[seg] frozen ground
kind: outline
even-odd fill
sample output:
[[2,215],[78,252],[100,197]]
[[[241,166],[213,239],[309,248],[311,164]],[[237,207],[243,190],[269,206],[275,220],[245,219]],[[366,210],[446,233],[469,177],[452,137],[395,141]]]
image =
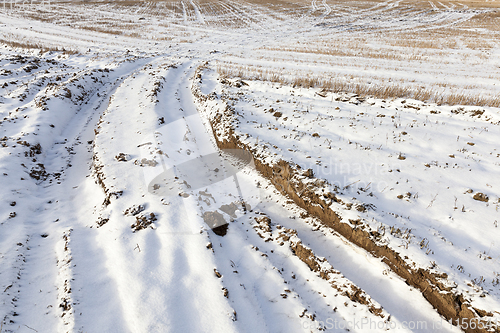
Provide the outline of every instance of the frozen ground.
[[[319,222],[276,190],[271,180],[256,171],[256,163],[286,161],[310,170],[302,181],[327,186],[338,198],[330,206],[343,220],[379,233],[379,243],[387,245],[419,267],[447,276],[445,283],[454,293],[461,294],[476,316],[496,323],[500,316],[500,255],[498,243],[500,86],[497,2],[329,2],[160,1],[156,2],[63,2],[5,5],[0,10],[0,332],[251,332],[346,331],[363,332],[386,331],[457,332],[416,287],[411,286],[385,263]],[[219,149],[212,131],[213,119],[229,112],[232,116],[217,121],[254,150],[253,154]],[[357,96],[364,91],[375,96]]]

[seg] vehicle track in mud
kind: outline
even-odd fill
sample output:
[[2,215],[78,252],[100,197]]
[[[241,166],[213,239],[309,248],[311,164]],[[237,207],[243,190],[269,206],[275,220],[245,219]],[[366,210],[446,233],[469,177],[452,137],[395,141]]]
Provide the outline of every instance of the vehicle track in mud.
[[[129,161],[118,162],[114,155],[123,152],[139,161],[144,155],[139,146],[154,132],[161,130],[160,117],[167,123],[185,124],[172,137],[160,139],[173,143],[187,141],[192,155],[202,155],[208,148],[198,148],[201,143],[212,142],[211,135],[206,131],[191,99],[190,81],[198,63],[184,60],[168,60],[161,57],[127,63],[124,73],[119,67],[115,68],[104,85],[81,102],[80,109],[68,122],[55,145],[42,145],[43,158],[37,161],[44,164],[49,175],[57,171],[62,174],[49,183],[51,176],[28,193],[33,213],[20,214],[10,221],[2,224],[3,245],[19,243],[4,252],[3,267],[11,267],[0,275],[7,278],[3,302],[12,297],[16,300],[6,311],[3,328],[7,333],[20,327],[56,331],[89,330],[106,327],[126,331],[142,330],[155,331],[167,325],[174,330],[184,328],[202,330],[213,325],[213,318],[221,318],[216,322],[230,330],[243,330],[256,320],[262,323],[262,329],[272,331],[284,326],[293,331],[308,323],[307,327],[315,327],[331,317],[347,325],[347,317],[366,316],[387,320],[389,314],[372,301],[369,294],[350,294],[358,288],[338,272],[321,275],[310,268],[319,263],[323,266],[329,263],[320,257],[301,256],[297,246],[304,250],[299,237],[292,243],[286,239],[294,235],[274,222],[269,222],[270,235],[263,234],[262,218],[271,203],[266,200],[246,213],[240,206],[234,220],[225,214],[229,225],[228,235],[221,238],[203,224],[195,202],[181,197],[162,198],[148,192],[148,184],[142,184],[142,168]],[[123,216],[123,210],[138,204],[157,215],[153,228],[133,233],[129,226],[133,219]],[[164,315],[174,306],[178,317],[196,317],[189,324]],[[165,146],[164,156],[174,157],[178,148],[174,144]],[[214,193],[217,200],[229,195],[229,201],[237,199],[234,194]],[[106,313],[106,319],[90,322],[98,313]],[[91,194],[98,185],[104,188],[100,195]],[[204,305],[213,302],[218,305],[208,310]],[[36,286],[52,286],[48,291]],[[181,305],[175,302],[180,298],[186,300]],[[185,176],[180,169],[180,183]],[[125,304],[133,304],[134,312],[129,308]],[[159,87],[152,98],[153,87]],[[271,237],[274,241],[266,242],[265,237]],[[400,319],[393,314],[393,323]],[[222,275],[219,280],[214,270]],[[17,227],[10,229],[15,220]],[[44,328],[36,323],[45,322]],[[48,110],[53,107],[49,99]]]
[[[152,164],[162,162],[172,165],[218,151],[208,121],[197,109],[191,87],[198,65],[246,45],[234,31],[194,45],[176,45],[165,55],[170,42],[152,40],[140,44],[142,51],[125,53],[123,49],[137,49],[133,38],[114,38],[108,43],[109,35],[97,32],[80,33],[75,29],[64,29],[64,39],[56,26],[46,25],[30,30],[31,20],[20,21],[1,15],[2,22],[19,26],[19,35],[78,49],[97,48],[97,52],[90,56],[93,69],[86,69],[69,55],[60,60],[61,70],[48,75],[45,83],[41,69],[33,80],[24,68],[4,82],[19,80],[18,88],[7,87],[1,94],[2,104],[22,110],[5,116],[0,128],[9,130],[6,150],[14,157],[0,156],[4,172],[28,184],[13,182],[2,189],[3,199],[18,202],[9,209],[17,215],[1,220],[0,228],[0,288],[0,311],[3,331],[149,331],[246,331],[309,330],[332,318],[346,324],[353,318],[366,318],[397,323],[413,320],[437,321],[441,318],[418,291],[409,287],[377,259],[310,219],[297,218],[303,211],[292,204],[253,169],[240,176],[251,184],[257,180],[266,185],[258,190],[259,203],[247,210],[231,179],[214,190],[189,188],[185,183],[191,176],[178,169],[176,183],[180,195],[170,197],[153,194],[147,179]],[[216,20],[204,3],[189,1],[177,6],[179,20],[171,24],[187,28],[179,36],[197,31],[211,33],[232,24],[253,27],[259,36],[269,37],[269,30],[277,30],[284,37],[310,7],[295,11],[291,18],[255,4],[235,1],[216,5],[224,9],[224,23]],[[311,5],[321,14],[320,23],[333,22],[341,34],[354,27],[361,28],[372,14],[394,18],[399,11],[398,2],[386,2],[361,12],[330,3],[313,1]],[[405,13],[405,25],[392,20],[378,26],[379,31],[406,31],[433,23],[431,29],[456,24],[469,19],[473,13],[460,14],[451,7],[445,11],[421,17],[423,11]],[[227,235],[220,236],[205,224],[202,217],[204,212],[218,212],[228,224]],[[40,137],[50,137],[52,141],[42,142],[42,153],[31,156],[19,141],[26,140],[33,148]],[[26,174],[38,163],[43,164],[43,170],[36,169],[39,180]],[[60,102],[69,113],[51,114],[58,106],[50,101]],[[33,130],[39,124],[51,128],[56,123],[54,132]],[[235,206],[233,213],[224,212],[222,203]],[[123,214],[132,208],[145,211],[134,215]],[[396,294],[388,296],[384,289],[394,289]],[[139,217],[145,218],[146,224],[138,227]],[[24,101],[7,104],[23,95]],[[149,5],[141,14],[148,17]],[[31,134],[17,138],[20,132]],[[211,49],[196,50],[200,45]]]
[[[218,146],[222,149],[244,149],[251,151],[256,160],[257,169],[268,179],[279,192],[291,200],[287,203],[295,203],[306,211],[304,215],[316,218],[328,229],[334,230],[354,244],[366,250],[376,257],[381,258],[386,265],[398,275],[410,286],[419,289],[425,298],[436,308],[439,313],[449,319],[463,318],[472,322],[480,320],[482,311],[474,309],[465,299],[465,294],[453,292],[451,288],[445,287],[451,281],[446,281],[447,275],[419,268],[413,263],[404,261],[398,251],[382,244],[378,244],[376,240],[377,233],[366,231],[363,227],[359,228],[355,221],[343,222],[327,202],[322,199],[320,194],[308,191],[302,192],[306,185],[300,177],[301,170],[293,162],[280,159],[274,161],[269,155],[242,141],[246,133],[240,133],[235,115],[242,116],[231,107],[229,101],[238,99],[226,93],[218,94],[202,94],[198,88],[194,88],[194,94],[198,99],[200,106],[208,115],[211,125],[214,130]],[[369,282],[361,286],[369,292],[373,285]],[[221,78],[221,84],[232,86],[230,81]],[[201,75],[198,83],[207,82]],[[415,318],[417,312],[413,311],[411,316]],[[394,296],[391,302],[399,298]],[[408,297],[400,297],[402,301]],[[217,96],[223,96],[219,101]],[[208,67],[203,69],[209,71]],[[353,226],[348,226],[350,222]]]

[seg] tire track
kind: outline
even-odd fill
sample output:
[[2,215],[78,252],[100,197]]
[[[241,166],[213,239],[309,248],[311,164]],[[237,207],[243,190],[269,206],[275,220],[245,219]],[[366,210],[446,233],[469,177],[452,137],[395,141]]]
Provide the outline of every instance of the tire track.
[[[140,176],[141,168],[128,162],[127,172],[135,173],[140,182],[109,179],[123,165],[104,153],[112,137],[122,143],[117,149],[138,157],[143,153],[136,145],[150,141],[148,133],[158,132],[158,117],[168,116],[167,121],[175,124],[175,132],[166,132],[161,139],[165,142],[184,143],[186,132],[190,141],[183,148],[183,152],[188,149],[195,155],[202,154],[205,135],[199,132],[189,131],[188,126],[194,130],[195,123],[186,119],[197,111],[189,101],[189,77],[192,65],[188,61],[167,70],[164,86],[158,93],[156,106],[148,103],[141,104],[141,99],[130,98],[132,89],[140,96],[150,93],[155,79],[147,73],[158,68],[158,63],[154,63],[124,82],[113,96],[109,107],[101,120],[102,125],[96,138],[96,153],[104,166],[101,170],[106,188],[111,189],[127,188],[122,197],[112,201],[101,214],[109,214],[109,221],[99,230],[117,230],[118,234],[123,235],[119,241],[114,241],[107,232],[99,233],[97,241],[102,244],[112,242],[114,246],[105,248],[105,255],[112,270],[111,276],[122,304],[134,304],[134,308],[123,309],[127,327],[131,330],[148,331],[157,330],[161,327],[168,327],[174,331],[185,330],[196,331],[222,328],[226,331],[233,331],[232,310],[221,292],[215,295],[215,290],[222,290],[220,282],[213,273],[214,263],[206,249],[206,236],[198,232],[203,224],[193,207],[181,197],[162,198],[149,193]],[[113,215],[113,211],[121,212],[134,204],[141,194],[145,196],[145,207],[159,217],[154,230],[149,229],[132,233],[129,225],[119,224],[121,213]],[[142,110],[141,114],[131,119],[125,124],[119,113],[128,110]],[[164,145],[166,160],[177,155],[178,145]],[[174,308],[176,315],[163,316]],[[123,125],[130,130],[124,133],[120,131]],[[128,281],[138,281],[132,289]],[[192,318],[188,323],[182,319],[187,317]],[[215,304],[207,309],[206,304]],[[146,145],[149,152],[152,145]],[[159,114],[154,110],[163,110]],[[125,258],[122,253],[129,253]]]
[[[1,318],[4,331],[9,332],[21,323],[23,328],[50,332],[66,332],[75,326],[74,307],[76,300],[72,295],[75,262],[72,258],[75,254],[69,241],[72,228],[79,230],[78,217],[71,218],[71,201],[74,197],[64,198],[60,193],[73,193],[88,173],[86,156],[83,152],[77,156],[83,164],[73,162],[74,150],[84,150],[88,148],[81,145],[81,135],[93,132],[92,121],[96,122],[100,103],[107,98],[99,95],[113,87],[112,81],[120,80],[115,76],[108,77],[103,74],[104,82],[97,84],[96,71],[66,67],[66,71],[73,74],[72,78],[54,86],[54,82],[62,81],[60,71],[46,77],[55,88],[52,94],[44,94],[46,103],[45,112],[41,113],[37,105],[27,111],[28,121],[24,120],[20,125],[26,134],[26,139],[34,145],[31,134],[50,140],[41,140],[39,151],[32,156],[47,174],[47,178],[37,179],[36,184],[28,179],[24,181],[28,187],[25,191],[18,187],[20,199],[25,199],[15,205],[19,212],[15,217],[16,227],[12,229],[10,223],[0,225],[3,237],[1,244],[6,246],[14,242],[19,244],[16,250],[18,258],[22,258],[23,265],[18,269],[17,286],[2,279],[2,284],[7,283],[3,297],[12,297],[11,291],[16,293],[13,312],[8,310],[13,315]],[[67,103],[64,117],[52,109],[54,102],[58,104]],[[37,119],[39,113],[44,116],[36,121],[47,126],[32,131],[31,119]],[[86,93],[78,95],[75,87],[84,85],[90,89],[79,90]],[[72,89],[73,93],[62,96],[57,93],[66,89]],[[2,260],[2,267],[10,267],[9,262]],[[71,173],[71,178],[60,177],[65,173]],[[6,272],[16,271],[16,264]],[[126,60],[123,67],[131,66]],[[76,164],[74,173],[71,162]],[[94,258],[94,266],[99,261]],[[12,252],[2,250],[3,254]],[[29,243],[20,239],[29,239]],[[93,86],[86,81],[94,82]],[[89,254],[85,250],[84,257]],[[52,123],[58,126],[48,126]],[[62,174],[56,175],[57,170]],[[20,307],[23,311],[15,310]]]
[[202,24],[205,24],[205,21],[203,16],[200,10],[198,5],[197,5],[191,0],[189,1],[194,10],[196,17],[198,22]]
[[[430,299],[428,295],[423,295],[417,290],[418,297],[415,293],[412,288],[408,288],[403,284],[402,288],[398,287],[394,289],[402,292],[401,297],[396,297],[396,295],[392,295],[391,299],[385,299],[385,296],[381,295],[373,285],[373,280],[367,280],[363,282],[358,278],[356,278],[358,282],[361,282],[360,285],[367,290],[370,296],[372,292],[380,298],[382,304],[388,304],[388,307],[392,307],[396,314],[397,312],[401,320],[413,320],[416,318],[424,318],[422,319],[429,323],[434,323],[439,320],[440,316],[436,313],[433,313],[431,317],[428,317],[430,313],[434,312],[430,308],[430,304],[428,304],[426,299]],[[409,298],[415,299],[419,299],[419,306],[414,308],[411,313],[410,317],[408,317],[408,312],[398,310],[404,308],[406,303],[405,300]],[[212,126],[214,126],[215,136],[220,135],[218,136],[224,137],[223,131],[224,131],[222,127],[219,126],[224,123],[226,127],[229,122],[219,120],[215,122],[212,117]],[[319,244],[326,244],[329,242],[323,242],[317,239],[309,243],[311,247],[316,247],[314,248],[323,247]],[[227,107],[223,112],[225,104],[222,100],[220,108],[218,112],[224,113],[231,114],[231,108],[227,109]],[[231,147],[233,141],[219,141],[221,147]],[[385,282],[384,283],[392,284],[397,281],[391,281],[392,277],[382,277],[385,275],[381,273],[382,278]],[[205,107],[206,99],[205,102],[203,96],[200,96],[199,102],[201,107]],[[223,94],[229,101],[233,97],[229,94]],[[287,212],[282,211],[276,215],[279,216],[285,216]],[[334,258],[337,256],[333,253],[328,255],[328,258]],[[414,296],[404,295],[403,294],[411,292]],[[217,114],[217,111],[211,110],[211,114]],[[314,222],[315,229],[320,228]],[[297,212],[293,215],[301,215],[300,212]],[[199,80],[207,81],[203,77]],[[195,92],[195,96],[199,96],[198,92]],[[396,307],[394,302],[398,302],[398,305]],[[232,119],[228,114],[227,119]],[[398,283],[402,282],[397,277]],[[370,269],[371,272],[374,267],[373,265]],[[456,328],[449,328],[453,331]],[[371,255],[366,254],[366,258]],[[343,267],[348,269],[348,265]],[[356,271],[356,275],[358,275],[359,271]],[[261,172],[265,172],[269,175],[266,170]],[[329,227],[325,226],[327,231]],[[347,252],[353,252],[351,249]],[[430,318],[433,316],[436,318],[434,319]],[[324,252],[323,248],[320,252]],[[253,148],[248,147],[249,150]],[[388,268],[391,264],[389,262]],[[443,312],[445,310],[439,309]],[[226,82],[225,84],[231,84]],[[388,289],[393,290],[393,288]],[[425,289],[423,292],[425,293]]]

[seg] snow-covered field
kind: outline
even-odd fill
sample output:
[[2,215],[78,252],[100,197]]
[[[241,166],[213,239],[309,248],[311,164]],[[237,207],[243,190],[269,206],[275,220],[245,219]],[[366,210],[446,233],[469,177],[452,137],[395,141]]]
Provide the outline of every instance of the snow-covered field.
[[436,1],[265,1],[228,1],[4,2],[0,7],[0,332],[308,332],[312,331],[397,332],[500,332],[500,249],[499,245],[500,163],[500,2]]

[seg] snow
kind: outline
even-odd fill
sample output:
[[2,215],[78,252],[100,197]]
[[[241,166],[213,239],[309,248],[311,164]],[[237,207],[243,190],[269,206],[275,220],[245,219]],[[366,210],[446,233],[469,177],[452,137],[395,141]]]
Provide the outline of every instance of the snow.
[[[310,89],[296,89],[258,82],[247,81],[248,85],[240,88],[228,87],[222,90],[222,95],[232,97],[236,114],[237,134],[245,134],[243,142],[258,149],[258,154],[294,162],[304,170],[311,169],[314,175],[329,182],[331,191],[335,191],[343,201],[365,205],[366,211],[345,211],[345,218],[361,219],[374,230],[384,230],[382,242],[391,245],[424,267],[436,267],[448,274],[471,299],[480,302],[485,295],[498,307],[498,289],[495,282],[500,254],[495,246],[497,239],[498,182],[490,176],[498,167],[498,154],[494,142],[498,142],[498,109],[490,108],[440,106],[409,100],[382,101],[371,98],[361,102],[355,98],[348,102],[335,101],[342,95],[330,94],[323,98]],[[488,195],[488,203],[473,199],[476,192]],[[332,206],[340,208],[340,204],[332,203]],[[275,112],[283,113],[277,119]]]
[[[446,95],[461,92],[494,100],[499,91],[497,31],[480,26],[472,29],[476,15],[494,13],[494,9],[436,2],[414,9],[398,2],[367,3],[358,8],[325,0],[299,3],[189,2],[108,3],[38,3],[0,10],[0,332],[250,332],[342,331],[355,322],[380,324],[375,328],[365,325],[349,327],[352,332],[418,331],[407,323],[426,322],[428,332],[456,332],[422,295],[422,291],[410,286],[383,262],[308,216],[256,171],[256,162],[275,163],[282,159],[311,170],[317,179],[301,178],[305,182],[316,183],[322,179],[346,205],[331,203],[344,221],[360,219],[368,228],[384,233],[380,240],[420,267],[447,274],[447,283],[476,308],[493,312],[492,321],[500,316],[498,228],[499,183],[498,176],[500,110],[494,106],[448,105],[405,98],[385,99],[324,91],[320,87],[298,88],[284,82],[256,81],[257,73],[278,73],[286,79],[313,75],[361,83],[427,86]],[[456,48],[417,48],[419,52],[390,44],[392,34],[421,33],[446,28],[488,35],[489,49],[468,48],[458,36]],[[259,162],[241,150],[218,149],[210,122],[221,114],[221,126],[235,126],[235,133],[261,156]],[[364,37],[368,51],[357,55],[302,52],[346,43],[345,51]],[[223,81],[216,69],[235,69],[234,78]],[[312,255],[301,259],[293,248],[299,245]],[[366,302],[361,302],[349,293],[357,289]],[[478,192],[488,196],[488,202],[473,199]],[[227,127],[219,139],[231,138]],[[225,107],[236,111],[228,118]],[[192,93],[198,89],[206,101]],[[311,270],[309,258],[319,266]]]

